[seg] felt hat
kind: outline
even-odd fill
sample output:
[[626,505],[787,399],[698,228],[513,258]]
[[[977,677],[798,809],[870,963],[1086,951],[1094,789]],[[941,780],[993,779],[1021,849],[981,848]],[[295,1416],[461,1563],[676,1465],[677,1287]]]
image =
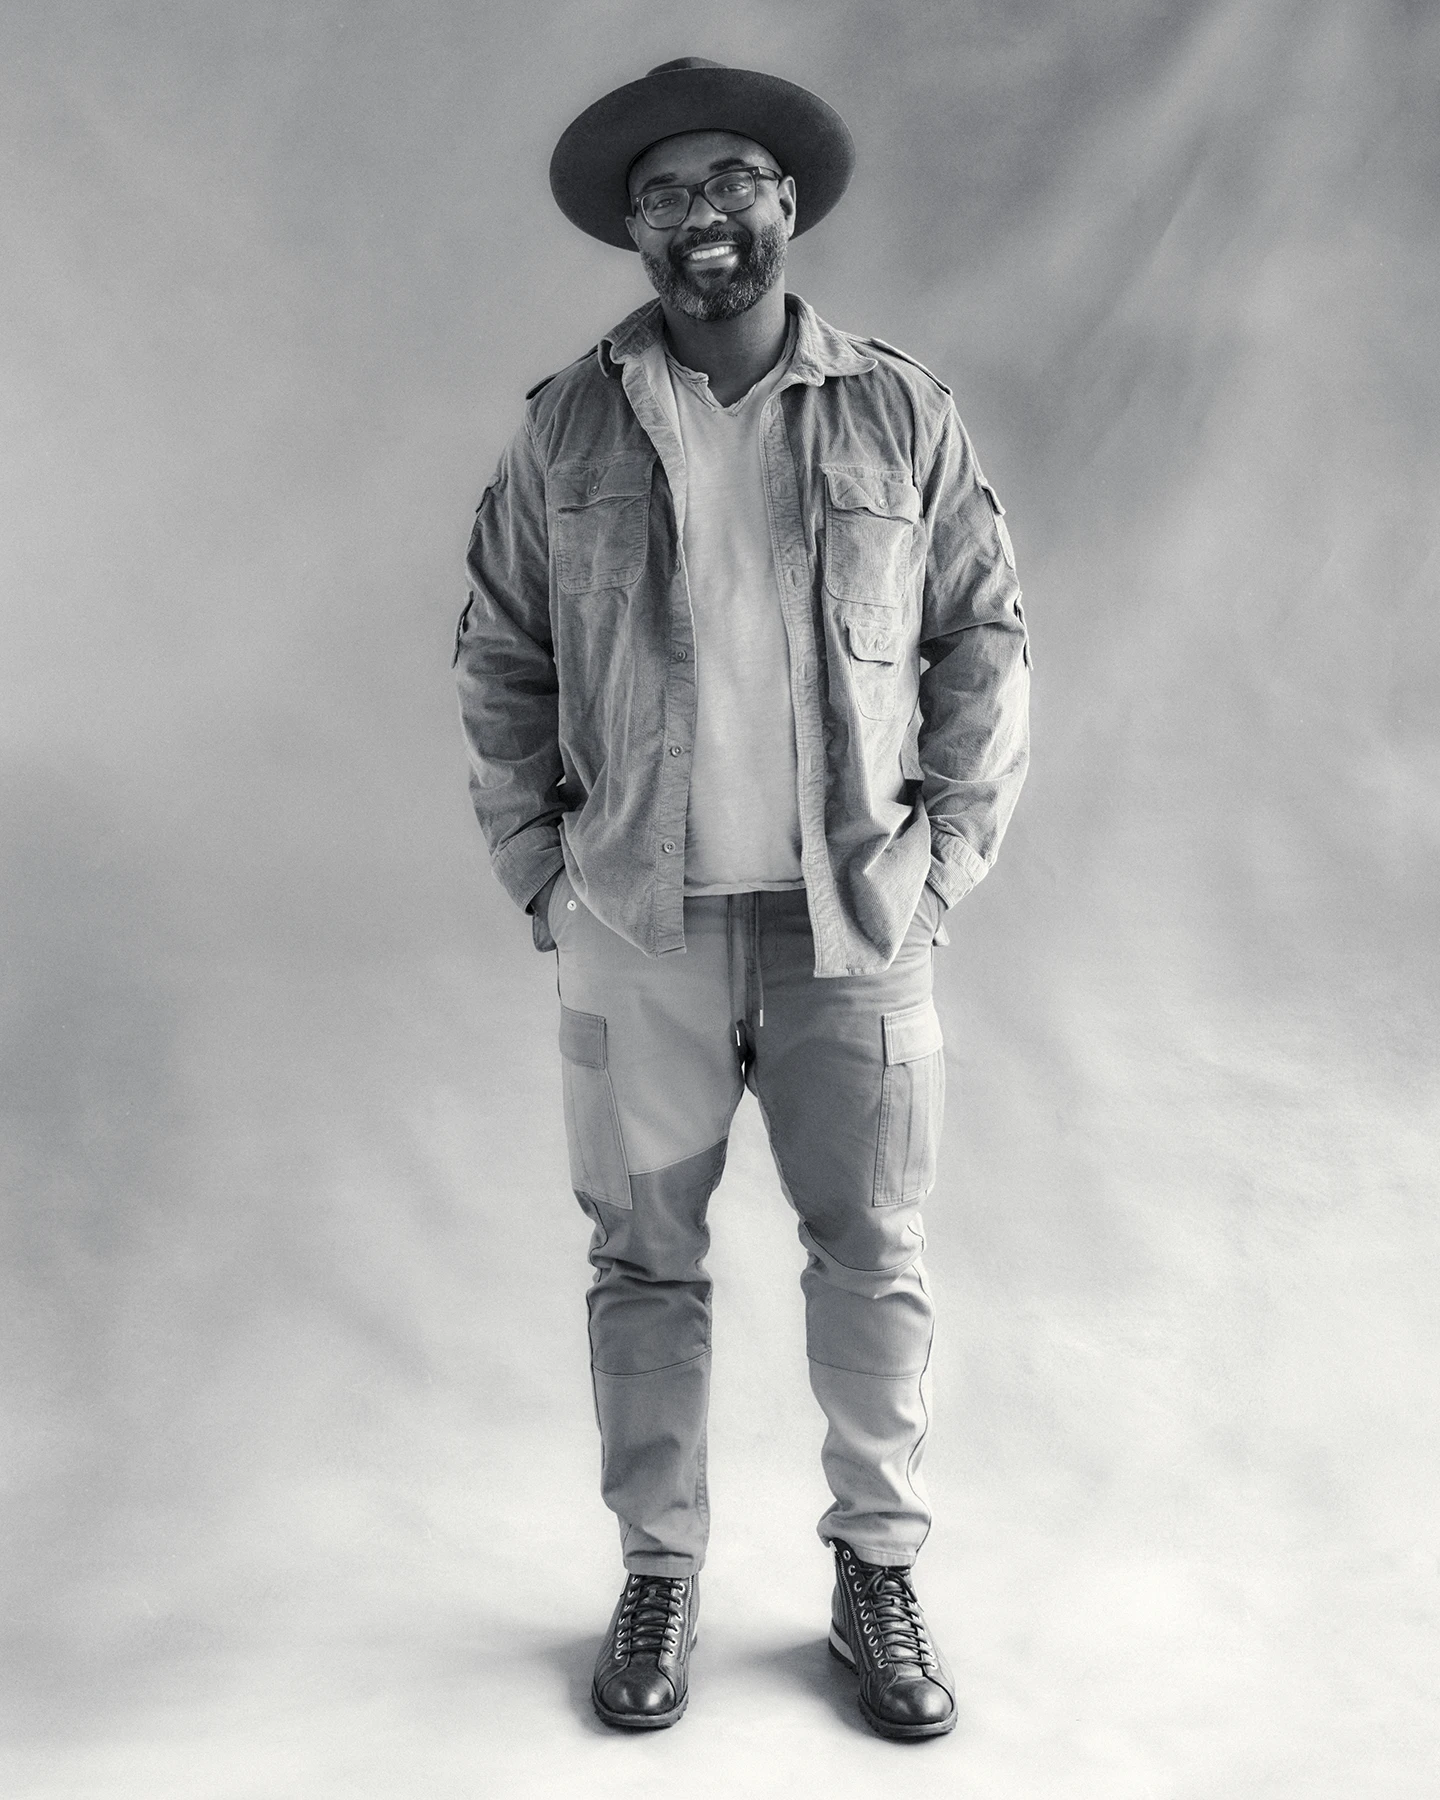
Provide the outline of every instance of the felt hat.
[[837,112],[817,96],[796,84],[759,72],[727,67],[699,57],[687,57],[663,64],[594,102],[567,127],[553,153],[550,168],[551,189],[561,210],[580,230],[618,248],[634,249],[623,221],[632,210],[625,180],[631,164],[651,144],[676,134],[709,129],[729,131],[751,139],[772,153],[782,174],[793,176],[797,189],[797,234],[818,223],[837,203],[849,182],[855,154],[852,136]]

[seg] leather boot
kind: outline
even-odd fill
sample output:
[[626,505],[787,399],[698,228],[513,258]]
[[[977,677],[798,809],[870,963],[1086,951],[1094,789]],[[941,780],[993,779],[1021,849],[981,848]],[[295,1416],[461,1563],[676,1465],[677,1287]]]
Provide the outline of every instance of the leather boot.
[[628,1576],[596,1664],[591,1696],[597,1715],[608,1725],[628,1729],[655,1729],[670,1726],[682,1716],[687,1705],[689,1655],[695,1641],[698,1610],[698,1577],[676,1578],[633,1573]]
[[906,1568],[870,1564],[860,1560],[847,1543],[832,1540],[836,1561],[836,1581],[829,1638],[831,1654],[854,1669],[859,1678],[859,1708],[870,1727],[884,1737],[903,1740],[939,1736],[954,1729],[957,1719],[954,1681],[930,1639],[926,1622]]

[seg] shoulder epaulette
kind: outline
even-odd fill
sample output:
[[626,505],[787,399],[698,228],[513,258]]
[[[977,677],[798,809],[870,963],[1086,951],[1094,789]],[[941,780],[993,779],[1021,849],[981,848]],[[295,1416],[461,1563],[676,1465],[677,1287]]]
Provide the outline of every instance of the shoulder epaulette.
[[592,347],[563,368],[543,378],[528,390],[524,396],[527,401],[537,395],[563,372],[565,368],[572,367],[587,360],[595,355],[598,345]]
[[861,344],[881,350],[918,369],[930,379],[947,395],[953,397],[952,389],[930,369],[916,358],[883,339],[874,336],[855,340]]

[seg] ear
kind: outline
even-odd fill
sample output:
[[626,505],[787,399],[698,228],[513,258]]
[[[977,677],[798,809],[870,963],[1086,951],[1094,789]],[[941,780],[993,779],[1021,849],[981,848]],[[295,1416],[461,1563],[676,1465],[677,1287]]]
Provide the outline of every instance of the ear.
[[638,247],[638,241],[637,230],[634,215],[626,217],[624,221],[627,231],[633,243]]
[[787,222],[787,237],[794,236],[797,214],[797,194],[793,176],[786,175],[777,185],[777,198],[781,211]]

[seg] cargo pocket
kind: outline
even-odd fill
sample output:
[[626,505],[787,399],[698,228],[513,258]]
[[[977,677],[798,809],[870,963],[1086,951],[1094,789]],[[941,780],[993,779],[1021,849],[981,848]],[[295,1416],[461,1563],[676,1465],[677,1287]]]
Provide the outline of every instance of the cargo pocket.
[[560,1034],[564,1110],[572,1184],[577,1193],[594,1201],[629,1209],[632,1203],[620,1124],[607,1064],[607,1033],[605,1017],[574,1010],[562,1005]]
[[878,1206],[911,1203],[924,1197],[934,1184],[943,1112],[945,1077],[942,1033],[932,1000],[883,1016],[884,1060],[873,1203]]

